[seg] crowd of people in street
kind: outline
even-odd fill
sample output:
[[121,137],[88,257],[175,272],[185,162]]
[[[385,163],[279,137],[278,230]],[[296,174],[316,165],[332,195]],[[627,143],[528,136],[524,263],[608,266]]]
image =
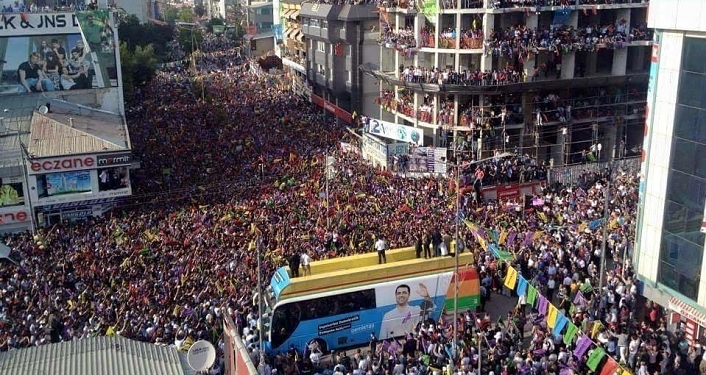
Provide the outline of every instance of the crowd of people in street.
[[[4,263],[0,269],[0,350],[5,351],[100,335],[116,335],[178,348],[202,338],[222,347],[222,316],[231,315],[264,373],[304,374],[313,366],[306,356],[288,352],[262,362],[254,344],[257,312],[251,298],[258,272],[255,246],[263,246],[262,271],[266,278],[295,254],[304,252],[314,260],[374,250],[375,241],[383,236],[391,248],[413,245],[440,246],[433,238],[454,233],[457,223],[454,206],[459,190],[461,216],[492,233],[515,233],[497,242],[516,256],[512,264],[552,301],[568,311],[576,324],[601,320],[605,329],[597,340],[629,367],[670,374],[693,370],[700,360],[700,347],[684,345],[680,336],[666,336],[664,318],[656,307],[649,309],[648,321],[641,325],[640,300],[629,262],[635,229],[637,192],[637,171],[605,171],[602,175],[589,174],[572,186],[545,186],[527,201],[526,196],[483,202],[476,189],[458,189],[453,170],[449,176],[411,178],[372,168],[355,153],[342,151],[337,142],[357,142],[345,128],[293,94],[278,89],[262,71],[255,75],[252,61],[236,64],[241,51],[225,39],[210,38],[193,67],[175,66],[161,71],[129,104],[127,119],[134,152],[142,166],[133,173],[133,198],[111,213],[79,223],[67,223],[4,237],[16,264]],[[558,374],[568,368],[578,374],[585,373],[585,357],[572,358],[570,348],[553,337],[534,309],[521,299],[503,326],[480,311],[463,314],[459,332],[452,332],[453,321],[426,322],[401,343],[373,340],[370,351],[357,354],[354,366],[340,355],[330,374],[430,374],[454,363],[457,374],[473,374],[479,360],[486,374]],[[518,155],[463,169],[464,185],[482,187],[522,173],[539,173],[543,167],[529,157]],[[476,253],[474,265],[482,277],[481,301],[512,293],[501,285],[508,265],[495,259],[465,226],[461,231],[467,250]],[[598,289],[601,233],[593,224],[602,217],[607,178],[612,180],[607,252],[615,257],[603,289]],[[325,155],[335,155],[334,174],[326,204],[323,198]],[[458,361],[450,359],[449,345],[456,334],[460,343]],[[575,301],[579,290],[585,300],[572,313],[564,301]],[[475,349],[478,339],[482,340],[480,353]]]

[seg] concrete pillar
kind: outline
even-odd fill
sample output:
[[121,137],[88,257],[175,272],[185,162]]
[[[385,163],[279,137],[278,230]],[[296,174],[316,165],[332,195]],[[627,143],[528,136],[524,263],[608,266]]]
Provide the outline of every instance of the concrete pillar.
[[[415,20],[415,39],[418,43],[418,45],[422,45],[421,35],[421,31],[422,29],[425,25],[425,16],[421,12],[416,15]],[[415,55],[420,55],[420,53],[416,53]]]
[[[484,38],[488,38],[489,34],[490,36],[495,27],[494,22],[495,18],[495,14],[486,13],[483,17],[483,28]],[[492,61],[492,53],[484,53],[481,57],[481,63],[480,68],[482,71],[489,70],[493,70]],[[485,0],[486,2],[489,0]]]
[[598,53],[597,51],[587,52],[586,70],[585,75],[587,76],[591,76],[596,74],[597,68],[597,59]]
[[598,161],[605,161],[612,160],[615,156],[614,152],[617,151],[618,131],[617,132],[618,126],[612,121],[618,121],[614,119],[608,119],[609,122],[608,126],[602,126],[603,133],[603,137],[598,141],[601,143],[600,160]]
[[[628,52],[627,48],[623,48],[619,49],[615,49],[613,54],[612,75],[615,76],[625,75],[627,68],[627,60]],[[616,28],[625,28],[625,33],[629,36],[630,26],[630,9],[616,9],[616,17],[615,24]],[[622,22],[624,19],[625,23]]]
[[562,54],[561,59],[561,73],[560,75],[561,79],[574,79],[576,53],[573,51],[566,54]]
[[[523,68],[526,81],[530,81],[533,74],[536,63],[536,58],[535,54],[530,54],[523,64]],[[533,29],[538,28],[538,16],[535,12],[531,12],[526,18],[528,28]]]
[[634,48],[638,48],[634,51],[636,51],[640,53],[634,53],[633,55],[633,59],[634,60],[627,62],[631,64],[631,67],[633,71],[639,72],[644,70],[643,68],[645,65],[645,54],[640,52],[643,52],[642,51],[641,49],[647,47],[631,47]]
[[[455,14],[454,16],[456,20],[455,25],[456,34],[455,43],[455,48],[457,51],[460,50],[462,30],[461,18],[461,14]],[[458,69],[458,62],[457,60],[456,69]],[[460,5],[461,1],[459,0],[458,2],[460,7]]]

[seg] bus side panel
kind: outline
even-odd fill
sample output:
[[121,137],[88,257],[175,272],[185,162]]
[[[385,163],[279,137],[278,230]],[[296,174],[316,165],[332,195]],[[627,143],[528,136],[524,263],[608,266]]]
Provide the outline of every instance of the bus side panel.
[[[329,316],[324,318],[302,321],[291,335],[277,350],[284,352],[292,345],[298,348],[304,348],[311,340],[318,339],[325,341],[327,350],[345,347],[363,346],[369,344],[372,333],[379,339],[386,339],[394,337],[403,337],[413,332],[419,322],[430,319],[438,321],[442,312],[448,291],[453,289],[451,283],[454,272],[445,272],[437,274],[415,277],[372,285],[370,287],[375,289],[376,308],[363,310],[353,313]],[[397,290],[408,290],[406,298],[397,298]],[[426,294],[430,298],[423,298]]]
[[[476,270],[472,268],[459,270],[458,303],[459,310],[475,310],[480,304],[480,281]],[[445,306],[446,311],[452,311],[456,308],[453,284],[455,280],[452,280],[452,283],[446,295]]]

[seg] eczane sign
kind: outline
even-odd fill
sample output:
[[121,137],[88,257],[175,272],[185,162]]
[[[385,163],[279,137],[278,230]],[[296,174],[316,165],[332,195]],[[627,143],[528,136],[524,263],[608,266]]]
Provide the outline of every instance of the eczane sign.
[[33,174],[56,173],[77,170],[93,169],[96,165],[96,159],[94,155],[83,155],[79,156],[70,156],[59,158],[55,158],[36,160],[29,160],[28,173]]

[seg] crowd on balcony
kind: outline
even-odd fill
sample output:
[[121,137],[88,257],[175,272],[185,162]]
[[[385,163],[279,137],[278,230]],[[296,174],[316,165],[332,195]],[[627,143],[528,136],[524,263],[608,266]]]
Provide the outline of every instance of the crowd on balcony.
[[[462,29],[460,37],[460,49],[479,49],[483,48],[483,36],[482,25],[480,19],[474,19],[471,27],[467,29]],[[456,43],[457,33],[455,27],[448,26],[439,33],[438,48],[443,48],[452,49],[456,48]],[[436,28],[432,25],[427,24],[420,31],[421,47],[434,48],[437,46],[435,42]]]
[[388,48],[393,48],[398,51],[402,52],[409,55],[417,49],[417,42],[415,38],[413,27],[407,27],[396,30],[388,24],[384,22],[383,27],[378,40],[378,43]]
[[491,71],[469,70],[465,70],[459,73],[452,69],[429,68],[420,66],[401,66],[399,72],[399,79],[411,83],[434,84],[465,85],[463,86],[480,85],[484,86],[493,85],[503,85],[524,82],[523,72],[510,67],[505,69],[498,69]]
[[484,44],[484,52],[488,55],[517,55],[524,56],[541,51],[556,53],[567,53],[571,51],[594,51],[600,46],[607,48],[624,48],[626,44],[636,40],[648,40],[652,37],[645,24],[631,29],[629,23],[626,19],[620,19],[615,23],[602,26],[595,25],[577,28],[564,26],[558,27],[551,27],[531,28],[526,25],[518,25],[502,29],[496,29],[489,35]]
[[387,8],[394,8],[412,10],[416,10],[416,0],[376,0],[375,3],[377,6]]

